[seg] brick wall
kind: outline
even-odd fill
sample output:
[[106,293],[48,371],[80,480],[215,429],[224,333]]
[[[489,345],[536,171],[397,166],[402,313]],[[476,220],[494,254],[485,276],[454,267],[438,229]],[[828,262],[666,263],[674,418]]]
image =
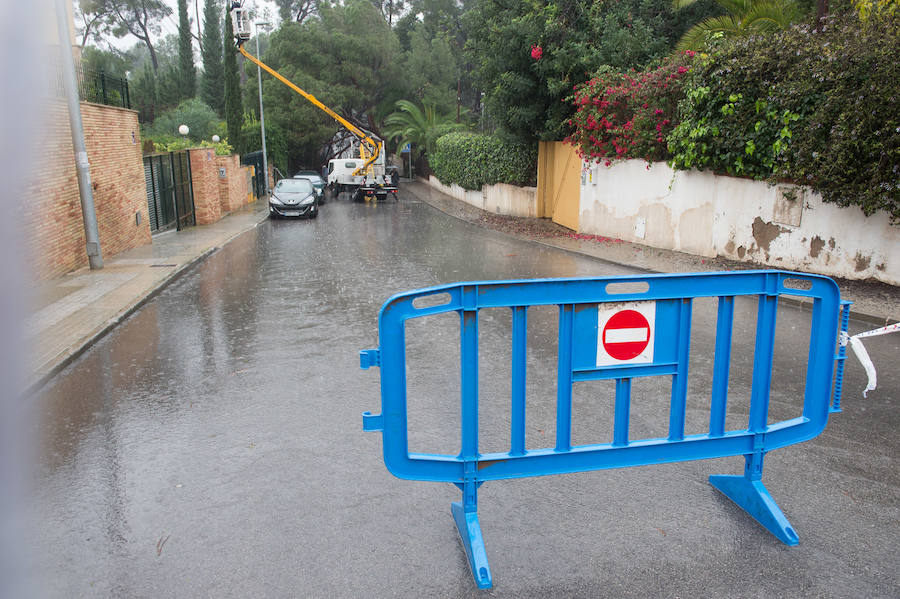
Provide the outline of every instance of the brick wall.
[[[24,225],[34,263],[33,276],[37,281],[61,275],[88,264],[73,147],[66,104],[64,100],[52,99],[47,104],[41,148],[27,191],[27,199]],[[83,103],[81,107],[101,248],[104,258],[151,241],[137,112],[120,108]],[[136,213],[140,213],[141,224],[136,223]]]
[[222,211],[220,199],[218,162],[213,149],[189,149],[196,221],[197,226],[217,222],[222,217]]
[[226,176],[219,179],[219,184],[221,207],[223,213],[231,212],[248,203],[248,167],[241,167],[239,156],[235,154],[230,156],[217,156],[218,168],[225,168]]
[[195,212],[198,225],[209,224],[217,221],[225,215],[242,207],[250,201],[248,180],[249,168],[240,165],[240,157],[236,154],[228,156],[215,156],[213,149],[199,148],[189,150],[190,154]]

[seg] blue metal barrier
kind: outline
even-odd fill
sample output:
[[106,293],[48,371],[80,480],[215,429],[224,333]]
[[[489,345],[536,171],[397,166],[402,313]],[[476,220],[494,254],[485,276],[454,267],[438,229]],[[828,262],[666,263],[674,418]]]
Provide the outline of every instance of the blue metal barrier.
[[[477,489],[484,481],[743,455],[746,467],[743,476],[710,476],[710,483],[746,511],[786,545],[797,545],[798,536],[761,481],[764,455],[771,450],[815,438],[825,427],[829,413],[840,301],[838,286],[828,277],[780,271],[747,271],[739,272],[463,283],[429,288],[396,295],[383,304],[379,318],[379,349],[360,352],[361,367],[380,366],[382,414],[363,413],[363,429],[382,432],[384,459],[389,472],[402,479],[450,482],[462,489],[462,501],[450,505],[477,585],[488,589],[492,582],[477,513]],[[461,451],[458,455],[410,454],[407,435],[406,358],[405,322],[411,318],[457,311],[461,325]],[[478,310],[505,306],[512,311],[512,386],[510,451],[480,454],[478,444]],[[525,395],[527,314],[529,306],[559,306],[558,368],[555,445],[551,448],[525,449]],[[769,425],[768,415],[778,298],[784,294],[812,299],[811,329],[802,416]],[[685,419],[692,309],[692,299],[718,297],[718,306],[709,429],[705,434],[685,435]],[[746,428],[725,430],[735,297],[758,297],[757,319],[749,418]],[[572,446],[572,383],[591,380],[616,380],[612,443]],[[672,377],[668,437],[648,439],[629,439],[631,380],[651,376]],[[441,294],[449,300],[438,306],[417,308],[413,301]]]

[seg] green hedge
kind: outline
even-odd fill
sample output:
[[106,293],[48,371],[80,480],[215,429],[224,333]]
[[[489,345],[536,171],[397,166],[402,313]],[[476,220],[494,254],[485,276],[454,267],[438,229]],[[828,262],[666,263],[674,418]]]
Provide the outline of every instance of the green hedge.
[[533,185],[536,179],[537,163],[537,146],[508,142],[494,136],[478,134],[457,132],[444,135],[437,140],[434,154],[429,159],[430,165],[436,177],[445,185],[457,184],[466,189],[479,190],[484,184],[506,183],[516,185]]

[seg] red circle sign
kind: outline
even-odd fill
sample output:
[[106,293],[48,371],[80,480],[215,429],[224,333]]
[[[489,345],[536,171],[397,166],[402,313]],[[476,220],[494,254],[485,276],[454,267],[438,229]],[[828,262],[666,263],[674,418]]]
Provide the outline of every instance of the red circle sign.
[[648,347],[651,331],[647,318],[642,314],[634,310],[623,310],[611,316],[604,327],[602,334],[602,340],[603,348],[609,356],[617,360],[630,360],[640,355]]

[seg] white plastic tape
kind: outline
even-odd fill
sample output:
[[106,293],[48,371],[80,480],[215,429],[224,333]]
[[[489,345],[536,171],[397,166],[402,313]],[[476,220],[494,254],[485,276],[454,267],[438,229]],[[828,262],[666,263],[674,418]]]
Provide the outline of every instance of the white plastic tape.
[[887,334],[900,331],[900,323],[896,323],[884,327],[850,336],[843,332],[841,334],[841,345],[846,346],[848,343],[862,365],[867,375],[868,379],[867,385],[863,393],[863,397],[866,397],[868,392],[875,389],[877,385],[877,377],[874,365],[871,360],[864,346],[860,340],[862,338]]

